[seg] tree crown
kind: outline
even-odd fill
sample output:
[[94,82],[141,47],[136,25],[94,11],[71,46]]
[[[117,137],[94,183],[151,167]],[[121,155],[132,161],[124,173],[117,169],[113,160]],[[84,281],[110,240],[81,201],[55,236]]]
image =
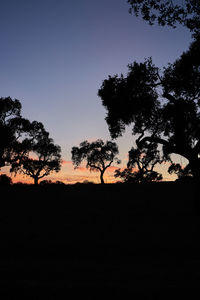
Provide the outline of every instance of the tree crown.
[[80,147],[73,147],[72,150],[72,161],[75,166],[75,168],[78,168],[82,162],[82,161],[86,160],[86,167],[90,169],[92,171],[103,170],[108,167],[115,161],[119,164],[119,160],[115,157],[119,153],[118,148],[118,147],[115,142],[108,141],[105,143],[100,139],[90,143],[87,141],[80,143]]
[[24,155],[21,159],[14,163],[12,165],[11,171],[16,173],[19,172],[29,176],[37,180],[49,175],[53,171],[57,172],[60,171],[61,165],[61,148],[57,145],[54,144],[53,140],[49,137],[49,133],[45,130],[43,124],[40,122],[34,121],[29,124],[29,129],[28,133],[26,137],[22,142],[22,148],[26,150],[24,150]]
[[171,153],[175,153],[183,156],[190,161],[190,165],[196,175],[199,171],[197,170],[200,163],[198,156],[200,153],[200,58],[200,38],[197,38],[191,45],[188,51],[183,53],[174,63],[169,65],[161,71],[152,62],[151,58],[142,63],[135,62],[128,66],[128,71],[127,76],[110,76],[104,81],[98,93],[107,111],[106,121],[107,121],[111,136],[115,138],[122,135],[127,125],[133,124],[133,132],[136,136],[136,144],[141,147],[143,143],[148,142],[159,143],[163,145],[163,149],[166,156]]

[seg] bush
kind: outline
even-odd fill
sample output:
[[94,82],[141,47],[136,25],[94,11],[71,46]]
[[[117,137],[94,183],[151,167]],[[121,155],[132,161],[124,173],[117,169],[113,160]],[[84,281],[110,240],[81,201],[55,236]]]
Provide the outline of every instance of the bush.
[[54,183],[50,180],[42,180],[40,183],[41,186],[44,186],[53,184]]
[[57,185],[64,185],[66,184],[61,181],[58,181],[58,180],[54,183]]
[[1,176],[0,174],[0,186],[10,186],[12,183],[12,179],[8,176],[6,174],[2,174]]

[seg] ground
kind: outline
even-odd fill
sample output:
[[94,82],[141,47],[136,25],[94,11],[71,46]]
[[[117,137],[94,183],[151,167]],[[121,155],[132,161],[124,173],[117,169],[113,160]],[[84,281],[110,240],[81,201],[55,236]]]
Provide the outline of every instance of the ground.
[[[155,295],[159,295],[159,299],[165,299],[175,291],[187,293],[191,296],[192,292],[199,287],[200,279],[200,206],[198,202],[198,185],[190,183],[155,183],[157,184],[134,185],[116,184],[103,186],[90,184],[86,185],[36,187],[32,186],[15,186],[8,188],[1,188],[0,215],[0,231],[1,245],[0,268],[0,293],[1,299],[52,299],[62,299],[61,295],[65,294],[64,299],[80,299],[86,294],[88,299],[102,299],[107,295],[111,299],[129,299],[129,295],[133,294],[142,299],[156,299]],[[82,297],[76,297],[76,293],[81,293]],[[68,296],[73,291],[73,297]]]

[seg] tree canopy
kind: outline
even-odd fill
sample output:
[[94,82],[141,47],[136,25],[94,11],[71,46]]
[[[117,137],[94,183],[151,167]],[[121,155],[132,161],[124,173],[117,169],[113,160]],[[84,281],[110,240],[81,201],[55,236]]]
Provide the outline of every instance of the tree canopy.
[[122,75],[109,76],[108,79],[104,80],[98,94],[102,100],[102,104],[106,108],[107,112],[106,120],[112,137],[115,138],[123,134],[126,125],[133,124],[133,133],[137,138],[137,145],[140,146],[147,141],[162,144],[165,155],[176,153],[181,155],[188,159],[190,168],[194,177],[200,178],[200,162],[199,158],[200,150],[200,116],[199,112],[200,106],[200,55],[200,40],[198,37],[191,45],[188,51],[184,53],[172,64],[161,70],[154,65],[151,58],[146,60],[142,63],[135,62],[128,66],[128,71],[127,76]]
[[50,138],[48,133],[41,122],[34,121],[30,123],[29,130],[27,136],[23,141],[23,145],[26,145],[25,150],[26,148],[26,153],[21,159],[16,162],[12,164],[11,172],[18,172],[29,176],[34,179],[35,186],[38,184],[38,180],[44,178],[42,177],[48,176],[51,172],[55,171],[56,172],[60,171],[61,165],[61,150],[59,146],[54,144],[53,139]]
[[71,152],[72,154],[72,161],[76,169],[77,168],[78,168],[82,162],[82,161],[86,160],[86,168],[90,169],[90,171],[99,171],[100,173],[101,184],[104,184],[104,179],[103,177],[106,170],[108,168],[112,165],[113,162],[120,163],[119,159],[115,156],[119,153],[117,144],[111,141],[107,141],[105,144],[102,139],[99,139],[95,141],[90,143],[88,141],[84,141],[80,143],[80,147],[73,147]]
[[9,96],[5,98],[0,98],[0,168],[6,166],[4,165],[9,165],[13,162],[17,160],[23,155],[24,151],[22,144],[22,136],[28,129],[30,122],[21,116],[21,105],[20,101],[16,99],[12,100]]
[[129,0],[127,1],[130,5],[130,12],[137,16],[140,14],[145,21],[147,21],[152,26],[156,21],[159,25],[163,26],[167,25],[175,28],[177,24],[181,24],[185,26],[196,36],[200,34],[200,9],[199,0],[185,0],[181,1],[173,0]]

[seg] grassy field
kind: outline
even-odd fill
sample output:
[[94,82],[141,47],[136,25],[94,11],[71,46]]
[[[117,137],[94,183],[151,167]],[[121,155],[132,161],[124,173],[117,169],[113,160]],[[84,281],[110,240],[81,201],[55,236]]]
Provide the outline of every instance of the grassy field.
[[[200,207],[198,196],[198,185],[190,184],[166,183],[140,185],[86,185],[38,187],[30,186],[15,186],[8,188],[1,188],[0,215],[0,239],[1,245],[0,268],[0,299],[75,299],[82,299],[83,295],[87,295],[87,299],[103,299],[107,296],[111,299],[129,299],[129,295],[135,294],[140,299],[166,299],[176,291],[189,295],[200,286]],[[76,297],[77,292],[82,296]],[[73,292],[73,297],[68,295]]]

